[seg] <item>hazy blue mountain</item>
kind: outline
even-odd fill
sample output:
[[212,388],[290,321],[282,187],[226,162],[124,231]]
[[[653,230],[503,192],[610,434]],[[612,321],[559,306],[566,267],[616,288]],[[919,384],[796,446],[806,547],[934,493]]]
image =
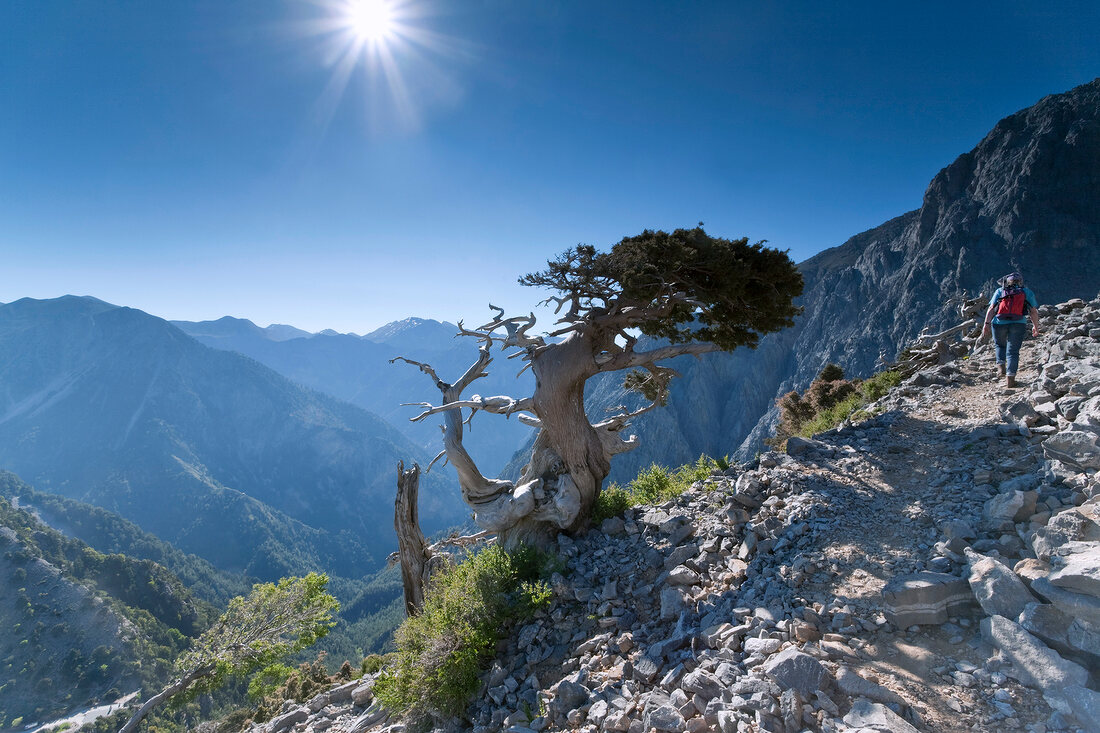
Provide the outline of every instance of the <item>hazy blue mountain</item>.
[[177,577],[198,597],[217,606],[224,606],[230,598],[248,593],[256,579],[218,569],[202,558],[181,551],[111,511],[66,497],[36,490],[10,472],[0,471],[0,497],[7,498],[33,514],[46,525],[70,538],[83,542],[98,552],[113,555],[125,555],[134,559],[151,561],[165,567]]
[[[364,336],[323,332],[307,337],[277,340],[250,321],[228,317],[217,320],[195,323],[178,321],[174,324],[207,346],[234,351],[249,356],[292,380],[378,414],[431,454],[441,450],[440,417],[414,423],[408,421],[418,411],[401,403],[429,401],[438,405],[439,393],[430,380],[417,369],[404,363],[390,364],[390,360],[398,355],[431,364],[442,379],[456,380],[477,357],[477,342],[468,338],[455,338],[457,326],[428,319],[412,318],[390,323]],[[498,472],[531,432],[518,421],[479,415],[468,434],[466,446],[486,476]],[[526,395],[533,391],[533,381],[529,373],[516,380],[516,362],[501,362],[471,388],[468,393]]]
[[[425,453],[376,415],[298,385],[253,360],[234,353],[207,348],[160,318],[86,297],[66,297],[43,301],[24,299],[0,307],[0,466],[17,472],[37,487],[111,509],[152,533],[223,568],[267,578],[313,566],[353,578],[369,573],[393,547],[392,506],[397,461],[427,460]],[[441,474],[429,476],[422,494],[422,518],[428,531],[451,525],[466,516],[457,494]]]
[[[652,461],[675,466],[705,453],[719,455],[735,452],[749,460],[773,427],[775,399],[791,389],[804,389],[827,362],[838,363],[852,376],[869,376],[880,357],[891,359],[924,328],[958,323],[955,306],[961,296],[992,295],[996,278],[1018,269],[1042,302],[1055,303],[1074,297],[1093,298],[1100,289],[1100,87],[1099,79],[1062,94],[1052,95],[998,123],[973,150],[960,156],[929,183],[920,209],[901,215],[799,264],[807,285],[800,301],[806,310],[794,328],[763,338],[758,349],[671,361],[684,377],[674,382],[669,407],[643,415],[630,430],[641,438],[640,448],[613,460],[613,480],[628,480]],[[625,400],[616,377],[591,383],[587,398],[591,416]]]

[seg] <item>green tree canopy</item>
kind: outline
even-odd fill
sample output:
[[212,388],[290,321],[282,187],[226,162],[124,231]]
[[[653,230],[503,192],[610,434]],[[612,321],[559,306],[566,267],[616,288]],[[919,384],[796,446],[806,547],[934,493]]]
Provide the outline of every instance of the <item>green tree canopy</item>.
[[326,592],[328,576],[312,572],[304,577],[285,578],[277,583],[256,584],[249,596],[232,598],[225,613],[180,656],[176,663],[177,678],[161,692],[146,701],[119,733],[129,733],[157,706],[174,696],[183,693],[194,694],[216,688],[230,675],[243,675],[268,665],[312,644],[326,634],[335,623],[332,618],[338,607],[336,599]]
[[680,343],[691,341],[709,342],[724,350],[757,345],[759,335],[789,327],[800,310],[791,301],[802,293],[803,279],[786,252],[765,247],[764,240],[750,245],[747,238],[732,240],[709,236],[701,227],[671,232],[646,230],[638,235],[624,238],[608,252],[600,252],[590,245],[577,245],[550,262],[545,270],[520,277],[520,284],[555,289],[570,303],[572,317],[587,315],[593,318],[612,313],[635,313],[630,324],[646,335]]

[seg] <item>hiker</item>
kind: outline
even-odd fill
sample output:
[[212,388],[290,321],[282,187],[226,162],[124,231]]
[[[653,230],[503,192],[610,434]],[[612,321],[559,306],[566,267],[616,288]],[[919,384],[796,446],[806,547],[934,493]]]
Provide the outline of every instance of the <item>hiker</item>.
[[1039,320],[1035,295],[1029,288],[1024,287],[1022,276],[1016,271],[1001,279],[1000,284],[990,301],[989,307],[985,315],[982,337],[987,337],[992,327],[998,375],[1006,377],[1006,387],[1011,388],[1016,386],[1015,382],[1021,345],[1025,336],[1028,315],[1032,324],[1032,337],[1039,336]]

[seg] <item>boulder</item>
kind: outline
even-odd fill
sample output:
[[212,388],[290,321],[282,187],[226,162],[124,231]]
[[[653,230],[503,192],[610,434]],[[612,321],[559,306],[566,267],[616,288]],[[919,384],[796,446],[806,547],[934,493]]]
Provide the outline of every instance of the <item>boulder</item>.
[[838,670],[836,676],[836,685],[839,690],[850,697],[856,698],[863,697],[878,702],[890,704],[904,704],[903,699],[893,691],[883,686],[865,679],[846,667],[842,666]]
[[1074,425],[1084,431],[1089,431],[1095,433],[1100,433],[1100,394],[1087,399],[1079,406],[1077,415],[1074,419]]
[[266,729],[272,733],[276,733],[306,720],[309,716],[309,710],[305,707],[299,707],[272,719]]
[[[983,516],[988,524],[995,527],[1005,522],[1014,522],[1016,515],[1023,512],[1025,504],[1024,491],[1013,491],[998,494],[986,501],[983,508]],[[1034,508],[1034,501],[1031,507]]]
[[360,715],[353,721],[348,729],[348,733],[364,733],[388,717],[389,714],[386,709],[376,703],[370,707]]
[[684,676],[681,687],[685,692],[698,695],[708,702],[721,695],[722,686],[719,680],[709,673],[700,668]]
[[683,715],[670,704],[666,699],[663,704],[647,706],[643,718],[643,730],[670,731],[680,733],[684,730],[685,722]]
[[1065,634],[1069,647],[1078,652],[1090,655],[1100,661],[1100,625],[1092,624],[1078,619],[1069,624]]
[[646,683],[652,682],[660,670],[661,659],[654,659],[651,655],[645,654],[637,655],[632,664],[633,674],[634,679]]
[[1019,624],[1027,631],[1033,634],[1047,644],[1059,650],[1069,649],[1069,643],[1067,637],[1067,629],[1074,620],[1067,616],[1051,604],[1036,603],[1028,604],[1018,618]]
[[749,638],[744,640],[743,647],[744,652],[746,656],[754,654],[767,655],[775,653],[779,648],[782,642],[778,639],[768,638]]
[[1048,563],[1034,558],[1026,558],[1017,562],[1013,567],[1013,572],[1029,587],[1032,582],[1036,579],[1048,575],[1050,571],[1050,567]]
[[826,685],[831,675],[817,659],[792,646],[770,658],[763,666],[765,674],[777,683],[782,690],[795,689],[805,698]]
[[590,692],[585,686],[574,680],[567,678],[558,682],[551,690],[555,697],[548,706],[552,713],[563,718],[569,713],[588,702]]
[[698,573],[684,565],[680,565],[669,572],[668,578],[668,582],[673,585],[689,586],[699,584],[702,580]]
[[1100,624],[1100,598],[1093,596],[1073,592],[1052,584],[1048,578],[1040,578],[1033,582],[1032,587],[1036,594],[1040,594],[1069,616],[1081,619],[1093,624]]
[[1068,704],[1072,713],[1081,727],[1088,733],[1100,733],[1100,693],[1091,690],[1079,685],[1067,687],[1063,692],[1061,696]]
[[941,523],[940,529],[948,540],[958,539],[961,540],[968,540],[976,538],[975,530],[967,522],[958,519],[954,519]]
[[872,702],[866,699],[858,699],[853,703],[849,712],[843,717],[843,722],[851,728],[860,731],[874,731],[880,733],[919,733],[918,729],[910,724],[883,704]]
[[1055,459],[1083,470],[1100,468],[1100,447],[1097,433],[1080,430],[1065,430],[1051,436],[1044,441],[1043,448],[1045,455],[1049,458]]
[[673,619],[679,617],[681,613],[686,607],[686,601],[682,592],[677,587],[665,587],[660,594],[660,616],[662,620]]
[[367,706],[373,701],[373,681],[369,681],[358,685],[352,690],[351,698],[354,704],[360,706]]
[[893,578],[887,583],[882,592],[884,601],[883,609],[887,619],[896,626],[903,628],[917,624],[943,624],[950,618],[969,611],[976,602],[967,580],[947,574],[925,571]]
[[360,686],[363,680],[353,680],[337,686],[329,690],[327,694],[329,704],[336,704],[350,700],[355,689]]
[[1096,597],[1100,597],[1100,542],[1067,556],[1052,557],[1052,563],[1057,569],[1049,575],[1050,582],[1057,586],[1071,591]]
[[816,452],[824,446],[820,441],[807,439],[796,436],[793,436],[787,439],[786,446],[786,451],[789,456],[796,457]]
[[1013,619],[1018,618],[1028,604],[1036,601],[1021,579],[1009,568],[994,558],[984,556],[968,548],[964,551],[970,564],[970,569],[968,581],[975,597],[985,612],[990,615],[998,615]]
[[1012,670],[1008,674],[1024,684],[1048,693],[1054,693],[1068,685],[1085,685],[1088,679],[1088,672],[1081,666],[1066,660],[1016,623],[1001,616],[990,616],[981,621],[982,634],[986,641],[1001,650],[1003,656],[1012,662]]
[[1038,529],[1031,535],[1030,544],[1037,558],[1048,562],[1063,544],[1075,541],[1100,541],[1100,522],[1094,518],[1098,509],[1090,504],[1060,512],[1052,517],[1045,526]]

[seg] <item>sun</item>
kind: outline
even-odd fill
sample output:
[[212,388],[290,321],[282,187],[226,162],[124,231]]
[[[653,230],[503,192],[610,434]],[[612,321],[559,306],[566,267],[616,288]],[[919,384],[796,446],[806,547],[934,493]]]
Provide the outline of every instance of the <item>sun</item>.
[[362,41],[377,42],[385,41],[393,33],[395,22],[393,8],[389,0],[349,0],[346,7],[346,20],[349,28],[356,37]]

